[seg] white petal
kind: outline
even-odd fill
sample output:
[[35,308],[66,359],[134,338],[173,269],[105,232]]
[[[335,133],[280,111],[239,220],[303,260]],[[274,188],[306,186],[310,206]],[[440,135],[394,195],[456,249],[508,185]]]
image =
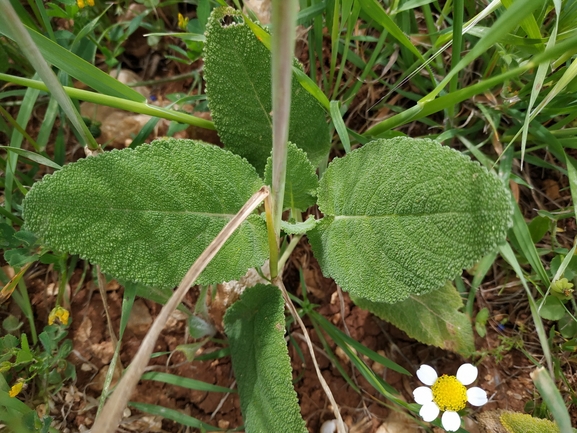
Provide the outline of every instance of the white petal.
[[477,377],[478,373],[478,369],[473,364],[467,363],[460,366],[457,372],[456,376],[459,381],[465,386],[469,385],[475,381]]
[[478,387],[473,387],[467,390],[467,398],[469,403],[475,406],[482,406],[488,402],[486,391]]
[[425,422],[430,422],[437,418],[438,414],[439,414],[440,410],[437,405],[433,402],[431,402],[422,406],[419,413]]
[[417,371],[416,373],[420,381],[426,385],[432,386],[435,382],[437,380],[438,376],[435,370],[429,365],[423,364]]
[[337,430],[337,421],[335,420],[328,420],[330,421],[325,421],[322,425],[320,429],[320,433],[335,433]]
[[459,430],[461,423],[460,415],[456,412],[451,411],[447,411],[443,413],[441,420],[443,427],[446,431],[455,431]]
[[416,403],[423,405],[429,403],[433,401],[433,397],[432,390],[428,387],[422,386],[417,388],[413,391],[413,393],[414,399]]

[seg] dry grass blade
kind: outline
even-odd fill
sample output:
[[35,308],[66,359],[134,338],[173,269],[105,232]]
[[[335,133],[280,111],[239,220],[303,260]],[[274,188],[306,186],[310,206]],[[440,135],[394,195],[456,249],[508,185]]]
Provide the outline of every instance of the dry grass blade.
[[200,274],[214,257],[228,239],[258,206],[269,194],[269,188],[265,186],[255,193],[221,231],[217,236],[198,258],[191,267],[172,296],[164,306],[145,337],[131,365],[116,387],[112,395],[105,405],[101,413],[97,418],[92,429],[92,433],[107,433],[115,431],[120,421],[121,415],[128,401],[133,390],[144,371],[151,355],[158,336],[164,327],[169,317],[182,300],[191,286]]

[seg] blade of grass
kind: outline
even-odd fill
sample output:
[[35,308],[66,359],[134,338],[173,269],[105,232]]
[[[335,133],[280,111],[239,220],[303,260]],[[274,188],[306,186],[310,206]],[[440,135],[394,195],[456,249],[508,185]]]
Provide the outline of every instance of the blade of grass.
[[[451,69],[455,69],[460,61],[461,59],[462,46],[463,42],[463,34],[464,4],[463,0],[453,0],[453,45],[451,59]],[[449,93],[453,93],[457,90],[459,81],[459,75],[458,73],[454,75],[449,84]],[[458,112],[458,105],[453,105],[448,108],[448,119],[455,119],[455,113]]]
[[530,374],[541,396],[547,405],[547,407],[552,413],[560,432],[566,432],[571,433],[573,430],[571,426],[571,420],[566,406],[564,400],[551,376],[544,368],[539,368]]
[[424,63],[425,61],[421,54],[405,34],[390,17],[386,12],[380,3],[376,0],[358,0],[360,5],[364,12],[382,27],[387,30],[387,32],[406,48],[420,60]]
[[28,151],[24,149],[16,148],[8,146],[0,146],[0,149],[5,149],[9,153],[15,153],[25,158],[30,160],[47,166],[58,170],[62,167],[51,160],[41,155],[34,152]]
[[[520,251],[530,264],[539,277],[544,287],[550,287],[550,280],[533,242],[527,225],[517,203],[513,201],[513,209],[514,207],[512,232],[514,233],[515,238],[519,244],[521,251]],[[538,289],[542,295],[544,293],[539,289]]]
[[[351,0],[343,0],[341,16],[346,17],[345,21],[347,25],[347,29],[345,37],[344,48],[342,54],[340,67],[337,73],[337,77],[334,86],[332,99],[336,99],[341,87],[342,76],[345,69],[345,65],[348,58],[349,50],[349,46],[352,34],[357,23],[360,11],[360,6],[358,2],[354,2],[354,5]],[[335,52],[339,51],[337,43],[337,48]]]
[[577,52],[577,34],[575,34],[540,54],[534,56],[532,60],[519,67],[511,69],[503,73],[469,86],[450,94],[431,100],[420,100],[416,105],[405,111],[382,121],[365,132],[363,135],[368,136],[377,136],[389,130],[445,109],[449,106],[465,100],[473,96],[484,92],[499,84],[515,77],[521,76],[525,72],[536,67],[541,63],[548,61],[562,54]]
[[236,393],[236,390],[212,384],[205,382],[167,373],[154,371],[156,372],[148,372],[143,375],[141,379],[144,380],[151,380],[161,382],[194,390],[210,392],[229,393]]
[[[549,65],[546,63],[542,63],[538,67],[533,84],[530,98],[526,113],[522,130],[521,153],[521,169],[523,166],[524,157],[526,146],[527,138],[529,130],[529,124],[532,118],[532,108],[542,88]],[[555,6],[556,16],[554,27],[546,46],[548,49],[555,45],[557,35],[561,8],[560,0],[553,0],[554,6]],[[540,37],[541,37],[538,26],[536,30],[537,31]],[[533,25],[532,24],[528,26],[532,29]],[[533,14],[530,17],[534,20]]]
[[529,288],[522,269],[517,260],[513,251],[508,243],[501,245],[499,249],[500,253],[504,260],[510,264],[520,280],[526,292],[532,316],[542,349],[550,372],[553,373],[553,366],[551,353],[546,333],[542,322],[537,310],[537,306]]
[[223,429],[207,424],[195,418],[176,410],[157,405],[137,402],[130,402],[129,405],[140,411],[144,412],[174,421],[179,424],[198,429],[201,431],[224,431]]
[[[136,113],[145,114],[166,119],[197,126],[207,129],[215,130],[214,123],[210,121],[178,111],[168,109],[141,102],[137,102],[89,91],[64,86],[64,91],[72,98],[112,107]],[[40,81],[28,79],[0,73],[0,80],[2,80],[44,91],[48,91],[47,87]]]
[[[9,31],[39,75],[42,79],[65,113],[81,138],[85,147],[91,151],[98,151],[100,148],[76,109],[70,98],[64,91],[60,83],[51,68],[44,59],[37,46],[22,23],[8,0],[0,0],[0,9],[3,13],[0,17],[0,23],[4,21],[3,31]],[[52,44],[59,46],[48,39],[44,38]]]
[[[10,147],[16,148],[20,148],[23,140],[23,136],[20,131],[24,129],[28,123],[38,96],[40,91],[28,88],[17,116],[16,123],[21,126],[18,129],[14,128],[10,141]],[[5,209],[10,212],[12,208],[13,187],[15,180],[16,168],[19,154],[13,152],[7,155],[5,177],[4,202]]]
[[350,139],[339,108],[339,101],[330,101],[330,112],[332,121],[341,141],[346,153],[349,153],[351,150]]
[[340,0],[332,0],[329,4],[332,9],[327,8],[327,14],[332,15],[332,19],[326,25],[330,25],[331,49],[329,72],[329,82],[327,91],[330,92],[330,90],[334,85],[334,77],[337,59],[340,30],[340,18],[345,16],[340,13]]
[[[144,102],[145,98],[139,93],[82,59],[39,33],[29,28],[26,28],[29,35],[34,43],[35,51],[39,51],[46,60],[48,62],[101,93],[127,99],[136,102]],[[0,16],[0,22],[4,21],[4,25],[0,26],[0,32],[11,39],[16,41],[16,35],[14,31],[11,27],[6,25],[8,20]],[[2,4],[6,4],[7,0],[2,0]]]
[[451,70],[436,88],[422,99],[423,102],[431,100],[435,98],[453,78],[459,72],[485,52],[520,23],[524,18],[533,12],[545,0],[525,0],[521,2],[516,2],[502,15],[497,20],[493,25],[490,32],[486,33],[475,45]]

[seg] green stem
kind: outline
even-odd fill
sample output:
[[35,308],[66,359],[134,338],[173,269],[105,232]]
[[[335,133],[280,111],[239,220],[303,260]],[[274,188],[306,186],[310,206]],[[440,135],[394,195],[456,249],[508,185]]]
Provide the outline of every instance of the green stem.
[[[155,106],[148,105],[147,103],[137,102],[89,91],[63,86],[64,91],[72,98],[112,107],[128,111],[162,118],[196,126],[212,130],[216,130],[213,122],[184,113]],[[48,88],[40,81],[0,73],[0,79],[9,82],[36,89],[43,91],[48,91]]]
[[277,240],[277,250],[279,245],[280,223],[282,215],[286,174],[288,132],[291,101],[291,89],[293,58],[296,34],[297,0],[272,0],[272,34],[271,43],[272,65],[272,98],[273,116],[272,185],[273,225]]

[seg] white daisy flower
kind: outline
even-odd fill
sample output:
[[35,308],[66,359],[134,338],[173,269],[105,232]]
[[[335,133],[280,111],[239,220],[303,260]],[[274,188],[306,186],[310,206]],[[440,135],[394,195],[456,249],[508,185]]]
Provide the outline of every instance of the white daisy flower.
[[445,431],[456,431],[460,428],[461,420],[458,411],[465,408],[467,401],[474,406],[482,406],[488,402],[486,391],[478,387],[465,388],[476,380],[479,370],[471,364],[467,363],[460,366],[455,376],[442,375],[440,378],[430,365],[422,365],[416,373],[420,381],[426,385],[416,388],[413,392],[415,402],[422,405],[419,413],[425,422],[431,422],[443,411],[441,422]]

